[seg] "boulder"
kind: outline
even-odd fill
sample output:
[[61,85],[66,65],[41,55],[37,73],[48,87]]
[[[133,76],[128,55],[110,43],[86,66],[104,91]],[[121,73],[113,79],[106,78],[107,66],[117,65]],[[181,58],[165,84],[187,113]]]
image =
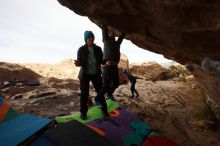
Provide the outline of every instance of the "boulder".
[[166,80],[170,78],[170,73],[168,69],[162,67],[162,66],[155,62],[146,62],[148,63],[144,63],[139,65],[131,65],[130,70],[131,73],[135,76],[139,78],[142,78],[146,80],[150,80],[154,81],[161,80]]

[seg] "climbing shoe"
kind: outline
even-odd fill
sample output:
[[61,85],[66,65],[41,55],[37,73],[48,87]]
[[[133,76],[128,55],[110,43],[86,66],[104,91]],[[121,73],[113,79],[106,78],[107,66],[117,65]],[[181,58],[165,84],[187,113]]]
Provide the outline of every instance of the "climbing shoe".
[[87,117],[86,114],[81,114],[80,117],[82,120],[86,120]]

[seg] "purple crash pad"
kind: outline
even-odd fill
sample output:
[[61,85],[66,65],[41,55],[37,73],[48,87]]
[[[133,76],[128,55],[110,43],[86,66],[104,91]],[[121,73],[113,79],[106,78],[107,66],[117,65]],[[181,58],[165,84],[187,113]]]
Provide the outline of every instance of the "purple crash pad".
[[124,136],[127,135],[132,134],[133,132],[133,130],[129,123],[131,123],[135,121],[139,121],[138,118],[133,115],[125,110],[121,109],[122,110],[118,110],[120,114],[119,117],[114,117],[102,119],[100,119],[86,124],[93,126],[102,130],[105,132],[105,138],[111,142],[115,145],[117,146],[121,146],[124,144],[123,139]]

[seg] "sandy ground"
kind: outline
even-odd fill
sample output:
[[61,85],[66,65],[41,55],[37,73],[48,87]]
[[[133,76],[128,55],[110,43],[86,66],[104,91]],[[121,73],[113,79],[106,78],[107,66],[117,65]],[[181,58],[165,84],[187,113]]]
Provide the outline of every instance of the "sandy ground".
[[128,99],[129,93],[129,85],[124,85],[119,88],[117,92],[119,98],[120,96],[123,100],[125,108],[130,111],[137,115],[142,120],[147,123],[154,128],[160,130],[163,134],[179,143],[184,146],[220,146],[220,132],[217,128],[217,124],[214,116],[204,111],[208,110],[204,101],[204,97],[202,89],[200,89],[195,81],[192,80],[187,82],[177,81],[160,81],[156,82],[146,81],[142,81],[138,83],[137,88],[141,96],[137,99]]

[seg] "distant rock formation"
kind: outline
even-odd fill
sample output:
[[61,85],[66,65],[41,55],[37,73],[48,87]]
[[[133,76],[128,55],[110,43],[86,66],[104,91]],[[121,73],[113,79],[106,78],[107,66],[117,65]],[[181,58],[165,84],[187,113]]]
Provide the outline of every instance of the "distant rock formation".
[[[72,59],[66,59],[56,64],[20,64],[23,65],[25,67],[30,69],[44,77],[48,77],[60,79],[73,79],[77,80],[78,79],[78,75],[80,68],[81,67],[76,67],[74,64],[74,60]],[[126,55],[125,54],[121,54],[121,59],[119,65],[120,85],[121,84],[123,84],[127,83],[128,79],[126,77],[122,72],[123,70],[128,68],[129,64],[129,61]]]
[[146,62],[148,63],[144,63],[139,65],[135,64],[131,65],[130,70],[131,73],[140,78],[142,78],[146,80],[150,80],[154,81],[161,80],[165,80],[171,78],[170,73],[168,69],[162,67],[162,66],[155,62]]
[[78,74],[79,70],[74,64],[74,60],[72,59],[66,59],[61,62],[56,64],[23,64],[25,67],[30,69],[43,76],[44,77],[52,77],[60,79],[77,79]]

